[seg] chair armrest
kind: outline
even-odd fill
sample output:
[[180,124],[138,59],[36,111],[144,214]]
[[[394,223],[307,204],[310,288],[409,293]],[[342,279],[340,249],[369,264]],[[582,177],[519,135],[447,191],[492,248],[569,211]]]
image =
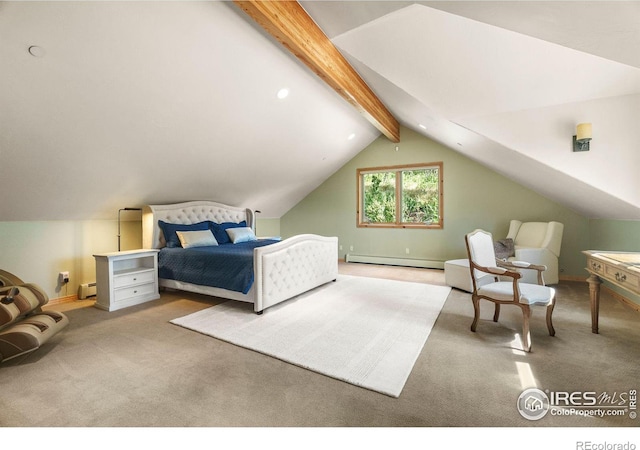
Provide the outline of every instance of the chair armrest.
[[0,299],[0,303],[6,305],[14,303],[14,297],[20,294],[19,289],[15,286],[7,286],[0,289],[0,295],[4,295]]
[[504,262],[512,266],[520,268],[528,268],[533,264],[525,261],[513,260],[511,261],[506,261]]
[[523,261],[507,261],[497,260],[498,265],[501,267],[509,269],[509,268],[514,269],[523,269],[523,268],[535,270],[542,272],[548,268],[544,265],[538,265]]
[[0,294],[4,294],[9,292],[14,286],[6,285],[8,286],[0,286]]
[[516,271],[507,270],[506,268],[494,266],[490,267],[474,266],[475,270],[497,276],[507,276],[516,279],[522,278],[522,274]]
[[543,274],[543,272],[548,268],[544,265],[537,265],[522,261],[504,261],[496,259],[497,264],[502,267],[508,268],[512,268],[516,270],[525,268],[535,270],[537,271],[537,283],[540,285],[545,285]]

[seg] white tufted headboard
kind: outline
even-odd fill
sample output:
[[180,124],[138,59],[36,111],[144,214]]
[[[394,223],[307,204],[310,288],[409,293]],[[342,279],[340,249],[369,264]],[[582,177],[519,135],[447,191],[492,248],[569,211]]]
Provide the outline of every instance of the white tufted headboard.
[[142,230],[142,244],[145,249],[165,247],[164,237],[158,224],[158,219],[170,223],[192,224],[207,220],[218,223],[229,222],[239,223],[246,220],[247,225],[255,230],[255,220],[254,212],[250,209],[234,207],[210,201],[192,201],[180,203],[163,205],[147,205],[143,207]]

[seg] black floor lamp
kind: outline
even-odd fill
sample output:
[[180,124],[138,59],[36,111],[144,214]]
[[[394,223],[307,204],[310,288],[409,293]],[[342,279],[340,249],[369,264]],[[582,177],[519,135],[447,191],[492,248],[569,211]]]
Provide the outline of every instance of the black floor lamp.
[[118,210],[118,232],[117,236],[118,240],[118,251],[121,251],[121,212],[124,211],[140,211],[143,209],[139,208],[135,208],[127,207],[126,208],[122,208]]
[[258,235],[257,228],[257,214],[259,214],[263,211],[257,210],[255,210],[254,213],[255,213],[254,230],[256,235]]

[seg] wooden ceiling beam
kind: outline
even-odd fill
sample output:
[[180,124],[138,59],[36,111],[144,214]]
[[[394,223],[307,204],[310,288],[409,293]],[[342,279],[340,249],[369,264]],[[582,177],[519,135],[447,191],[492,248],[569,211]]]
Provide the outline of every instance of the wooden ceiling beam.
[[234,3],[306,65],[351,104],[391,141],[396,143],[400,141],[399,123],[385,106],[297,1],[248,1],[234,0]]

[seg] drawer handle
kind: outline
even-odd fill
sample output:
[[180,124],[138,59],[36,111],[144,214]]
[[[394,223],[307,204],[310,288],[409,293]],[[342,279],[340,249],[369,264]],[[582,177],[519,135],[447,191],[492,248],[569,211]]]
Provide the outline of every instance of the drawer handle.
[[626,276],[625,274],[621,274],[617,272],[616,271],[615,276],[616,280],[620,282],[622,282],[626,281]]
[[136,294],[137,292],[137,290],[134,290],[133,293]]
[[137,277],[136,279],[134,276],[133,281],[137,281]]

